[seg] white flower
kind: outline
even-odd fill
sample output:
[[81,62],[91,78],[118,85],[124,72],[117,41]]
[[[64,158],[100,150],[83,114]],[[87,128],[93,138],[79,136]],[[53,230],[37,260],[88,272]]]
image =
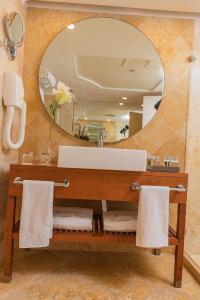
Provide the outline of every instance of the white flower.
[[57,90],[59,90],[66,93],[72,92],[70,91],[72,90],[63,83],[59,81],[57,85]]
[[73,96],[70,88],[68,87],[63,83],[59,81],[57,85],[57,89],[53,88],[52,93],[55,97],[55,101],[60,105],[64,104],[65,103],[71,103]]

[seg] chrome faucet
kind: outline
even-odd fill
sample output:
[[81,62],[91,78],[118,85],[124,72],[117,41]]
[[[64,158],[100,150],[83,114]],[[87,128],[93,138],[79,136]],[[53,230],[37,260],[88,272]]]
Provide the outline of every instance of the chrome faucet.
[[104,130],[102,129],[100,129],[98,137],[98,142],[97,140],[98,147],[103,148],[104,140]]

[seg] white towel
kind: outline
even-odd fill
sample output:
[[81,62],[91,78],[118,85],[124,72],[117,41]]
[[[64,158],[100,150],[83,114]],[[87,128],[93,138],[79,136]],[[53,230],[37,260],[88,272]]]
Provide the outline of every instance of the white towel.
[[134,232],[136,231],[137,221],[137,213],[133,211],[119,210],[112,210],[104,213],[103,214],[103,227],[105,231],[122,232]]
[[155,186],[142,186],[140,192],[138,212],[137,226],[136,239],[136,245],[140,247],[149,248],[159,248],[163,247],[168,246],[168,236],[169,214],[169,187]]
[[45,181],[41,181],[23,180],[23,187],[22,204],[20,224],[19,239],[19,248],[28,248],[45,247],[49,245],[49,241],[52,237],[53,225],[53,202],[54,186],[54,182]]
[[57,229],[75,230],[92,231],[93,211],[93,210],[89,208],[73,207],[54,207],[53,227]]

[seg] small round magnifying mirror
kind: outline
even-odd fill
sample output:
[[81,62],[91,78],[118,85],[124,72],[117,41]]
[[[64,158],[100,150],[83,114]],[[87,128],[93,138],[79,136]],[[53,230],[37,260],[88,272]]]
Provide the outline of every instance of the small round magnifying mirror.
[[24,29],[23,22],[21,17],[18,13],[14,12],[7,15],[6,16],[4,20],[5,30],[6,36],[6,40],[5,44],[10,56],[10,59],[13,60],[16,58],[16,48],[21,46],[23,44],[24,36]]

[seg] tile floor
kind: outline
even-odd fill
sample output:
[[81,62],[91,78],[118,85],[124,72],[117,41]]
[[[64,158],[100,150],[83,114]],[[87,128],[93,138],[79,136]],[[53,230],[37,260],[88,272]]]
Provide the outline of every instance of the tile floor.
[[174,255],[169,253],[164,254],[157,256],[147,253],[106,253],[84,252],[46,251],[16,251],[14,262],[14,269],[12,283],[6,284],[0,283],[0,299],[3,300],[104,300],[200,300],[200,286],[185,268],[184,270],[183,283],[182,289],[176,289],[172,287],[173,277],[173,265]]

